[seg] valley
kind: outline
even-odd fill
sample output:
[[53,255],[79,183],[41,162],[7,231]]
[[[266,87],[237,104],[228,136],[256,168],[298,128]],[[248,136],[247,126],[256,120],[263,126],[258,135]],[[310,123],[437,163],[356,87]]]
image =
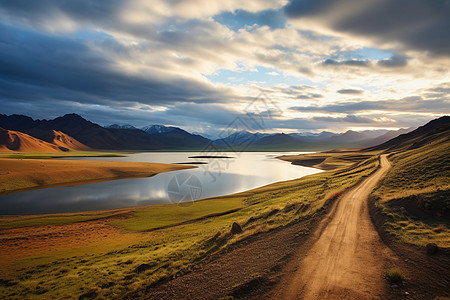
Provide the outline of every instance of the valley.
[[[234,194],[183,203],[154,205],[88,212],[0,217],[1,266],[4,272],[1,278],[0,295],[11,299],[30,298],[61,298],[65,297],[170,299],[179,298],[193,298],[200,294],[207,298],[231,297],[256,299],[263,297],[294,299],[325,297],[329,299],[347,297],[393,299],[407,294],[419,299],[448,295],[448,277],[444,276],[448,270],[449,260],[448,246],[449,236],[447,200],[449,173],[442,166],[448,165],[450,118],[443,117],[376,147],[356,150],[338,150],[296,155],[273,155],[295,164],[324,169],[324,171],[297,179],[279,182]],[[189,167],[185,165],[172,165],[117,161],[115,175],[125,165],[130,173],[123,171],[126,177],[140,171],[141,175]],[[43,164],[55,171],[55,178],[64,178],[52,164],[94,165],[101,169],[98,164],[113,164],[100,157],[100,161],[22,159],[22,168],[34,170]],[[396,268],[401,270],[401,279],[395,289],[386,274]],[[431,255],[425,253],[430,242],[435,243],[440,251]],[[427,280],[431,289],[423,289],[423,280]],[[325,263],[318,273],[314,271],[321,262]],[[341,250],[328,252],[330,246]],[[1,159],[4,164],[15,159]],[[357,289],[352,287],[363,278]],[[422,268],[424,262],[432,268]]]

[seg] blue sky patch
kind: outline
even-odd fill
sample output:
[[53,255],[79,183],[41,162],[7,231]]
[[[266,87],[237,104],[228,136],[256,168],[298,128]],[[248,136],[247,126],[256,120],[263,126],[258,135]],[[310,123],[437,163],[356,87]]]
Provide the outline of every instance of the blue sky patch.
[[228,12],[222,13],[213,17],[214,20],[226,26],[235,31],[236,31],[247,26],[251,26],[255,25],[260,26],[268,26],[273,29],[278,28],[284,28],[286,24],[286,19],[285,15],[281,9],[277,10],[267,10],[256,13],[252,13],[244,10],[237,10],[233,12]]

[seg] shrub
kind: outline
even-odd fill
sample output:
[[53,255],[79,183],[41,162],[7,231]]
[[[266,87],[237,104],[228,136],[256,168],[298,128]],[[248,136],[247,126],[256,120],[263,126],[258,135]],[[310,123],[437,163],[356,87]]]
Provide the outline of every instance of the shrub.
[[398,284],[402,283],[405,277],[404,274],[403,270],[398,267],[395,267],[388,269],[386,273],[386,278],[389,283],[394,284]]

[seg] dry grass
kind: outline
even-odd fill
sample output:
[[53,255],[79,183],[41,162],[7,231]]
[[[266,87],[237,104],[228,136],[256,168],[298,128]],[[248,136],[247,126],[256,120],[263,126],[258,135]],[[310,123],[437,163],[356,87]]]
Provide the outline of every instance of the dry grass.
[[386,280],[391,284],[400,284],[405,280],[405,276],[403,271],[401,268],[397,267],[392,267],[386,271]]
[[[11,299],[34,298],[77,298],[84,293],[95,292],[99,298],[118,298],[129,292],[159,281],[189,271],[193,264],[251,235],[286,225],[299,219],[311,216],[322,210],[327,201],[358,182],[376,170],[378,162],[376,157],[350,167],[321,173],[294,180],[278,183],[238,194],[199,201],[186,208],[174,205],[170,206],[146,207],[133,209],[129,218],[113,219],[100,226],[117,226],[113,233],[92,237],[88,234],[80,237],[86,240],[91,239],[89,244],[81,244],[75,248],[59,248],[53,251],[43,249],[38,254],[1,262],[1,268],[5,270],[1,276],[0,297]],[[39,227],[31,227],[28,232],[56,230],[54,235],[47,235],[45,242],[50,245],[57,243],[70,227],[78,233],[72,238],[78,238],[87,231],[77,227],[99,221],[76,222],[77,214],[71,214],[74,224],[45,226],[45,220],[41,220]],[[239,223],[244,230],[242,234],[230,235],[230,227],[233,222]],[[7,251],[14,252],[14,247],[25,247],[27,242],[19,238]],[[135,271],[141,264],[147,264],[148,269],[142,272]],[[213,213],[230,211],[217,216],[204,217]],[[18,229],[0,231],[5,236]],[[167,226],[163,229],[154,229],[161,225]],[[38,216],[32,222],[39,222]]]
[[[393,165],[392,169],[372,195],[376,202],[377,206],[381,208],[387,219],[385,226],[386,230],[399,241],[422,246],[434,241],[439,247],[450,247],[450,225],[448,217],[447,200],[450,193],[450,142],[447,138],[410,150],[393,154],[390,158]],[[429,202],[430,207],[422,206],[421,201]]]

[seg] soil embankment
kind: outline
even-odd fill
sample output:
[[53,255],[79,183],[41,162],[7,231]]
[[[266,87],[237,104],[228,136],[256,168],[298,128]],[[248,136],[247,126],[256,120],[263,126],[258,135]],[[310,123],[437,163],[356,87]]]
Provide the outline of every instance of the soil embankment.
[[67,185],[72,185],[126,178],[149,177],[159,173],[183,169],[193,168],[192,166],[151,163],[128,162],[106,161],[81,161],[61,160],[39,159],[0,159],[0,194],[10,193],[16,191],[23,191],[29,189]]

